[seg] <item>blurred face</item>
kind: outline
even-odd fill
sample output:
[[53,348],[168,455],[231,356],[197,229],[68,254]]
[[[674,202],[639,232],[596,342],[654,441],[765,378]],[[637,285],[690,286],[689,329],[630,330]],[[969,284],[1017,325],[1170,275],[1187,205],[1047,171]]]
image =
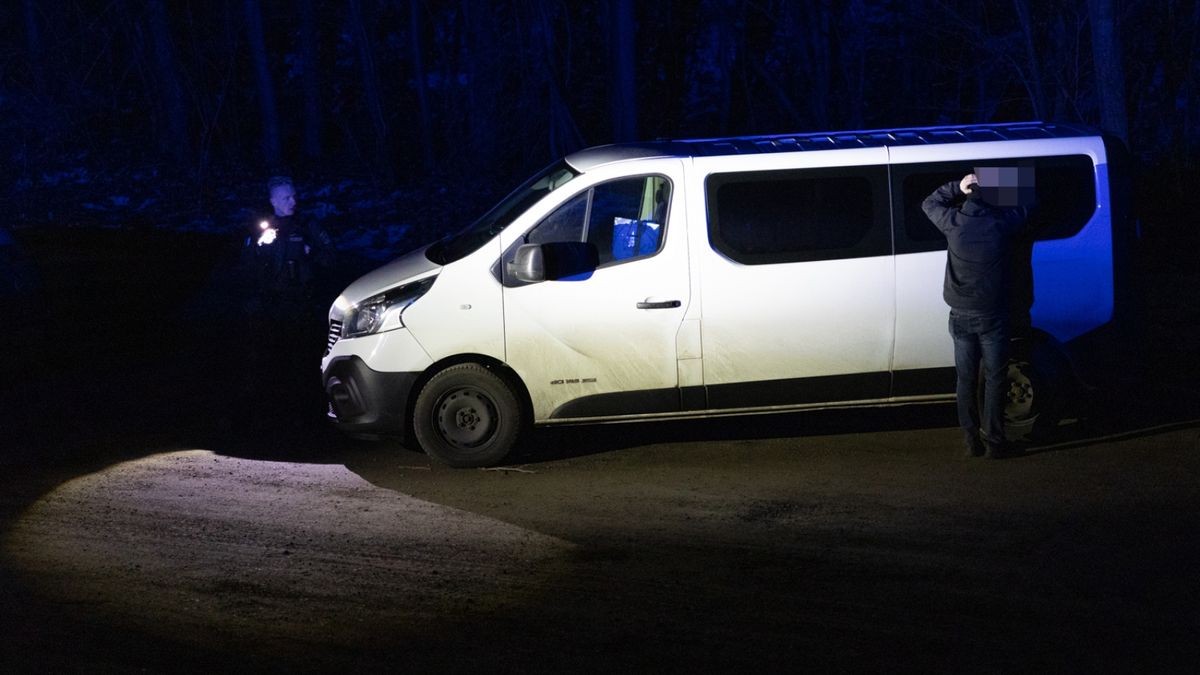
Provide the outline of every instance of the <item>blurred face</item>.
[[281,217],[287,217],[294,214],[296,203],[296,192],[292,185],[285,184],[272,188],[270,195],[270,202],[272,205],[276,216]]
[[994,167],[984,166],[975,168],[975,173],[978,179],[978,190],[982,199],[989,204],[1006,208],[1032,206],[1035,201],[1035,168],[1031,166],[1004,166]]

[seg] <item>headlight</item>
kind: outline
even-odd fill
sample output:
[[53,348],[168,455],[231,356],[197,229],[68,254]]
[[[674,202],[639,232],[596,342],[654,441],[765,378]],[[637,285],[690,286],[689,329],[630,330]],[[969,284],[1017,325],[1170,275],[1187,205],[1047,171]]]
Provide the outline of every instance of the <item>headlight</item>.
[[[367,299],[350,309],[344,321],[343,338],[358,337],[375,333],[382,329],[389,330],[404,326],[400,316],[403,310],[428,291],[437,276],[433,276],[418,281],[403,285]],[[394,324],[384,329],[385,319],[394,314]]]

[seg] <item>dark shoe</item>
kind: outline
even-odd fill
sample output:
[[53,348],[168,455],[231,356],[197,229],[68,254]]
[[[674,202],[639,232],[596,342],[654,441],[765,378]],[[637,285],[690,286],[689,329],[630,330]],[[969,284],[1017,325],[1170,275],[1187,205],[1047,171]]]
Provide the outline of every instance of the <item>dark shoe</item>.
[[982,441],[977,437],[973,436],[968,436],[965,438],[966,448],[966,457],[975,458],[985,456],[986,448]]
[[1011,456],[1008,442],[996,442],[984,439],[983,444],[985,448],[984,456],[989,459],[1003,459]]

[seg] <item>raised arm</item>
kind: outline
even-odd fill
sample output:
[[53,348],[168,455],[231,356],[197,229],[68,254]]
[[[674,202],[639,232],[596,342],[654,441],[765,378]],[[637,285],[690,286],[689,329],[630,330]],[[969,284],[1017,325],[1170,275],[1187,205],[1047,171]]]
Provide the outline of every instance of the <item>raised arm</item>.
[[965,195],[967,190],[976,189],[977,185],[977,180],[974,174],[968,174],[959,181],[951,181],[939,187],[922,202],[922,209],[934,225],[943,233],[947,233],[953,226],[952,216],[957,210],[957,205]]

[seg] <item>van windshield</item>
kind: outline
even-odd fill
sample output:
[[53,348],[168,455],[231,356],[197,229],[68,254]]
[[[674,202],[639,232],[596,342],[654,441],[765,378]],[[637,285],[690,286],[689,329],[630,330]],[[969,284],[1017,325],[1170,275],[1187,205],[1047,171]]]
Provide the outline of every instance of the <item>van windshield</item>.
[[551,192],[567,183],[580,174],[561,160],[533,176],[468,227],[437,242],[427,249],[426,255],[431,261],[443,265],[451,263],[472,253],[504,229],[535,203]]

